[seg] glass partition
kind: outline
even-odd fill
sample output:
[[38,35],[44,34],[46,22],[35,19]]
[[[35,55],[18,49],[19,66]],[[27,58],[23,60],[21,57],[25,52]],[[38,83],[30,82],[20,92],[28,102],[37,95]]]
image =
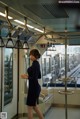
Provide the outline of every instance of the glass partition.
[[13,95],[13,50],[10,48],[5,48],[4,51],[4,105],[6,105],[12,101]]

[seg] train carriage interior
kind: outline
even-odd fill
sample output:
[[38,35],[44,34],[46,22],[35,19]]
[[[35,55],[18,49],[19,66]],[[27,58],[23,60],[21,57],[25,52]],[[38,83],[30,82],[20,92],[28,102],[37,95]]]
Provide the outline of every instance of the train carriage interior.
[[[21,74],[26,74],[28,68],[32,63],[30,60],[29,54],[32,49],[38,49],[41,54],[41,58],[39,59],[41,74],[41,78],[38,80],[41,87],[41,92],[39,98],[39,106],[43,114],[45,119],[80,119],[80,0],[22,0],[0,0],[0,119],[28,119],[28,113],[26,104],[26,100],[29,86],[29,80],[21,78]],[[33,112],[35,119],[38,119],[37,115]]]

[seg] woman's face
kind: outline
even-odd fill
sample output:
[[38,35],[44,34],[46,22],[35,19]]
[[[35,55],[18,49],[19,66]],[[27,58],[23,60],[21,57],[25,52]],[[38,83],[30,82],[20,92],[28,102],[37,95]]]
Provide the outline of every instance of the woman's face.
[[35,60],[37,59],[32,55],[30,55],[30,60],[34,61]]

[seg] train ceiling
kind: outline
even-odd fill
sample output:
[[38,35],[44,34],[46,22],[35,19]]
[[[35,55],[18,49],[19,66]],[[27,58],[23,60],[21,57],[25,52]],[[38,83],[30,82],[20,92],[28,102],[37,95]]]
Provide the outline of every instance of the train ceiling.
[[[23,17],[21,16],[26,16],[28,18],[28,22],[29,24],[38,28],[42,30],[44,26],[50,34],[53,35],[55,31],[56,32],[59,33],[59,37],[62,38],[62,37],[64,38],[65,37],[65,33],[64,34],[63,32],[65,32],[65,31],[66,29],[68,33],[69,32],[68,36],[69,40],[72,40],[72,38],[75,45],[77,40],[80,42],[79,40],[80,38],[80,16],[79,12],[80,12],[79,6],[76,5],[78,4],[72,4],[67,7],[64,5],[60,6],[58,3],[58,0],[22,0],[24,1],[20,0],[0,0],[0,2],[4,3],[4,5],[8,5],[8,6],[10,10],[10,15],[14,15],[13,16],[15,19],[17,15],[17,18],[21,21],[23,21]],[[1,6],[0,9],[2,12],[2,7],[4,6]],[[13,10],[14,12],[14,13],[12,12]],[[61,31],[62,33],[61,35]]]

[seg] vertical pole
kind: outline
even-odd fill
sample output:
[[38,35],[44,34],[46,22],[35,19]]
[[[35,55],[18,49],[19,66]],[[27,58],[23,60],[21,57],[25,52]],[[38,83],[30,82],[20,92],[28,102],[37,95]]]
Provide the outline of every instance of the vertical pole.
[[18,78],[17,85],[17,116],[18,114],[19,102],[19,56],[20,52],[19,51],[19,47],[17,50],[17,80]]
[[67,37],[65,35],[65,119],[68,119],[67,114]]

